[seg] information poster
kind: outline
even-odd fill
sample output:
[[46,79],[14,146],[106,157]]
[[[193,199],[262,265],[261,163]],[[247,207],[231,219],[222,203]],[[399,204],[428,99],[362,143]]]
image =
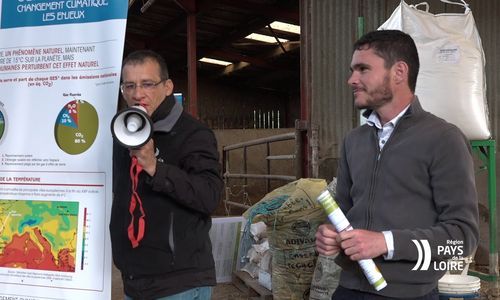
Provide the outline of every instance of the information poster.
[[0,299],[18,300],[59,299],[111,299],[111,254],[108,227],[112,196],[112,139],[109,124],[116,111],[128,5],[128,0],[0,0],[0,270]]

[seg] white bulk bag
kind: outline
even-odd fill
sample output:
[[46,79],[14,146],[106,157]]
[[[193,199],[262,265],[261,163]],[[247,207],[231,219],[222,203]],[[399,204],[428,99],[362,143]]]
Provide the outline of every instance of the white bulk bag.
[[[435,14],[429,13],[429,5],[425,2],[414,5],[409,5],[402,1],[389,18],[379,29],[397,29],[405,32],[413,38],[416,44],[420,60],[420,70],[415,91],[424,109],[458,126],[470,140],[481,140],[490,138],[490,133],[486,95],[486,82],[484,70],[485,60],[480,37],[471,11],[465,1],[455,2],[448,0],[441,0],[442,2],[464,6],[464,13],[449,13]],[[418,9],[425,5],[425,10]]]

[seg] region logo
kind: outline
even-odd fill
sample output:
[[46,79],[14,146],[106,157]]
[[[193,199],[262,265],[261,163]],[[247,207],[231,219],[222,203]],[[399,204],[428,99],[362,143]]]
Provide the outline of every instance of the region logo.
[[412,241],[417,248],[418,258],[416,263],[412,270],[413,271],[427,271],[431,266],[431,261],[432,263],[432,269],[436,271],[461,271],[465,268],[466,258],[462,257],[464,253],[463,248],[463,241],[455,240],[447,240],[445,245],[438,245],[436,250],[437,256],[443,256],[448,257],[451,259],[443,260],[436,260],[432,261],[432,255],[431,248],[428,240],[424,239],[418,240],[413,239]]
[[412,271],[419,270],[428,270],[431,263],[431,249],[428,240],[412,240],[412,241],[415,245],[417,249],[418,254],[418,258],[416,263],[412,270]]

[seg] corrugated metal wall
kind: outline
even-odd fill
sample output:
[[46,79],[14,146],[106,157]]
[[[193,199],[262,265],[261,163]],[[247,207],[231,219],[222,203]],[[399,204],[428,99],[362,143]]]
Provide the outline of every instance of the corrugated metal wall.
[[[358,111],[353,107],[352,94],[346,82],[349,74],[349,68],[352,52],[352,45],[358,36],[358,22],[362,19],[365,32],[374,30],[387,19],[400,2],[399,0],[302,0],[306,2],[302,6],[303,23],[301,25],[309,34],[308,43],[303,43],[310,63],[308,76],[311,80],[305,86],[309,89],[311,106],[311,121],[320,126],[320,177],[326,178],[331,177],[336,167],[336,161],[340,144],[344,135],[352,128],[358,124]],[[500,0],[465,0],[469,3],[481,37],[486,58],[487,95],[493,138],[498,139],[498,120],[500,116],[500,81],[498,69],[500,61],[500,53],[496,49],[500,49]],[[431,13],[462,12],[458,6],[445,4],[438,0],[428,0]],[[423,1],[417,0],[406,0],[407,4],[416,4]]]

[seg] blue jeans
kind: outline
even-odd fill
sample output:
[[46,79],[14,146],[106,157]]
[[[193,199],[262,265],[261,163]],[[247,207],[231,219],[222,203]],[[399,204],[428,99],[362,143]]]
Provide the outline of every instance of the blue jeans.
[[[169,296],[158,298],[155,300],[211,300],[212,288],[211,286],[207,286],[205,287],[201,287],[195,288],[176,294]],[[126,294],[124,300],[132,300],[134,299],[128,296]]]

